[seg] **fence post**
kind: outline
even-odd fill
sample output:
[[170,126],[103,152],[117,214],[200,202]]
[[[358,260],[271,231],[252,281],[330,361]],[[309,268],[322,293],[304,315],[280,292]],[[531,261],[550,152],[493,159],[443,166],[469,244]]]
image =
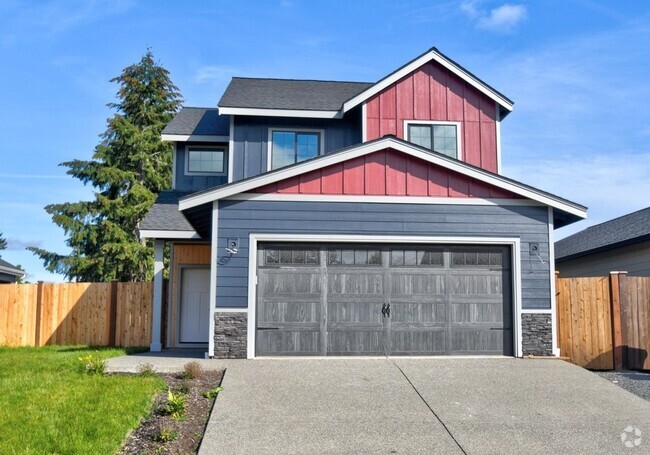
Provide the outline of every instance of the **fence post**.
[[44,281],[39,280],[37,286],[36,308],[35,311],[35,346],[41,346],[41,331],[42,311],[43,289]]
[[624,359],[624,349],[622,337],[621,312],[621,301],[620,278],[620,273],[624,274],[627,272],[610,272],[610,277],[611,307],[610,307],[612,326],[612,333],[614,365],[614,370],[622,370],[625,364]]
[[110,290],[110,297],[109,328],[109,346],[116,346],[116,341],[117,318],[118,288],[118,280],[112,280]]

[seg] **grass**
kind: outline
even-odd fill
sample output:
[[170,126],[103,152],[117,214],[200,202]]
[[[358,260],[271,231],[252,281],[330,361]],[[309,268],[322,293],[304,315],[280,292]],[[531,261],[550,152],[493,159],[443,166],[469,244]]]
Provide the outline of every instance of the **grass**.
[[151,377],[114,375],[110,376],[90,375],[83,372],[79,358],[90,354],[104,359],[126,354],[125,349],[81,347],[0,348],[0,454],[48,454],[115,453],[121,445],[128,431],[138,426],[141,418],[150,412],[154,396],[166,386],[159,377]]

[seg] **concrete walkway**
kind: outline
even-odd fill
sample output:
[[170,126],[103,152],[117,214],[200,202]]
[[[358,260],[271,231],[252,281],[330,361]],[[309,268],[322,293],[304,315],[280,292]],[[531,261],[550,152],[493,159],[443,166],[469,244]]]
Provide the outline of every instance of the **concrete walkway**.
[[[500,454],[517,453],[540,454],[554,453],[593,454],[604,453],[650,453],[650,404],[590,372],[558,360],[423,358],[422,359],[299,359],[232,361],[227,364],[227,370],[199,454],[304,454],[377,453],[425,454],[437,453]],[[627,427],[632,427],[625,440],[638,446],[627,449],[620,437]],[[633,433],[639,428],[641,439]]]
[[164,373],[174,373],[183,371],[184,365],[193,361],[198,361],[206,370],[221,370],[226,368],[229,364],[229,360],[217,360],[205,358],[205,349],[180,349],[176,350],[168,350],[161,352],[148,352],[112,358],[107,360],[106,371],[110,373],[137,373],[139,365],[150,364],[157,372]]

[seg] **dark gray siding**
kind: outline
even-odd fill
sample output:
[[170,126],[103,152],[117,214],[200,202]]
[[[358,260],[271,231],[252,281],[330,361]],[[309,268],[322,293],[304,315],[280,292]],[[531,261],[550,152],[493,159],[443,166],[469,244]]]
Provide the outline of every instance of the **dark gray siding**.
[[16,277],[17,276],[8,274],[2,273],[0,272],[0,283],[14,283],[16,279]]
[[234,162],[233,177],[234,181],[254,176],[267,171],[268,140],[269,128],[295,128],[324,129],[325,154],[361,142],[361,131],[360,114],[354,110],[343,119],[315,119],[237,116],[234,121]]
[[556,268],[561,278],[572,277],[607,276],[612,271],[627,271],[630,276],[650,276],[650,241],[635,244],[604,251],[561,262],[557,262]]
[[[198,143],[176,142],[176,151],[175,190],[182,191],[199,191],[227,183],[227,172],[222,176],[194,176],[185,174],[185,151],[187,146],[209,146],[213,145],[228,148],[228,143]],[[225,169],[228,169],[228,164],[226,163]]]
[[[218,266],[217,293],[217,307],[247,307],[249,233],[290,233],[447,236],[498,236],[519,237],[521,241],[521,268],[523,309],[550,309],[550,290],[548,230],[547,207],[515,206],[498,207],[491,206],[383,204],[360,203],[221,201],[219,207],[218,253],[220,258],[224,255],[227,238],[235,237],[240,239],[240,251],[227,264]],[[529,254],[529,242],[539,242],[541,260]]]

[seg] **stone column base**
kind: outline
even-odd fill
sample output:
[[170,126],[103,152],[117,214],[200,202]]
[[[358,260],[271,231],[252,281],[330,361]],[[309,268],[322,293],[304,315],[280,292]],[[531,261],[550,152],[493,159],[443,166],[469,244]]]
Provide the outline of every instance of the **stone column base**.
[[247,358],[247,312],[216,312],[214,315],[214,358]]
[[545,313],[522,313],[522,343],[523,355],[549,356],[553,356],[552,327],[552,315]]

